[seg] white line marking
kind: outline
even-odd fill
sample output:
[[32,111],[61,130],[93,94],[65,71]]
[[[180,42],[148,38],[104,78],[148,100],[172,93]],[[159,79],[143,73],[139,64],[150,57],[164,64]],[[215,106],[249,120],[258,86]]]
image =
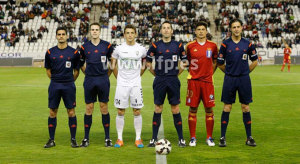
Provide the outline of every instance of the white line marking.
[[[17,84],[13,84],[11,85],[0,85],[0,87],[27,87],[42,88],[46,88],[50,85],[40,85],[20,84],[21,85]],[[283,84],[277,83],[279,84],[255,84],[251,86],[256,87],[274,86],[283,86],[296,85],[300,85],[300,83],[281,83]],[[146,86],[141,86],[144,88],[152,88],[152,85],[148,85]],[[84,88],[83,87],[82,85],[76,85],[76,87],[80,88]],[[218,88],[223,87],[221,86],[216,86],[216,85],[213,87]],[[111,88],[115,88],[116,86],[112,85],[114,86],[110,86]],[[186,85],[182,85],[181,87],[187,87]]]
[[[167,159],[166,155],[160,155],[156,153],[156,164],[167,164]],[[165,138],[164,135],[164,129],[163,122],[163,118],[161,115],[161,122],[158,133],[158,141],[159,139],[163,139]]]

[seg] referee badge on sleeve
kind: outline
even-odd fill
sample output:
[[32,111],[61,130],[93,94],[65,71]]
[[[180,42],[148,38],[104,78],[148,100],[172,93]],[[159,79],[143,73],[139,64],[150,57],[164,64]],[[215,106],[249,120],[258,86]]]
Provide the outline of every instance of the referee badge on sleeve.
[[66,68],[71,68],[71,61],[66,61]]
[[101,56],[101,62],[106,62],[106,56]]
[[242,58],[243,60],[247,60],[247,54],[243,54]]

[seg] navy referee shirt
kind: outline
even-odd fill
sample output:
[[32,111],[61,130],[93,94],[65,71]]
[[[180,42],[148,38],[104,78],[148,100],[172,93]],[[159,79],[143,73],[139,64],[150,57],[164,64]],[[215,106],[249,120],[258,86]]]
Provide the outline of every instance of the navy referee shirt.
[[187,56],[185,53],[182,43],[173,40],[169,41],[171,42],[165,43],[161,40],[160,41],[152,43],[152,44],[147,53],[146,61],[148,62],[152,62],[153,58],[155,59],[155,72],[156,76],[177,76],[179,72],[178,66],[178,62],[180,58],[183,62],[187,60]]
[[250,73],[248,61],[249,58],[252,62],[253,61],[257,60],[258,56],[255,48],[249,41],[243,38],[237,43],[233,42],[232,38],[229,38],[222,43],[221,46],[218,56],[217,61],[217,63],[222,65],[226,62],[225,70],[225,74],[231,76],[240,76],[247,75]]
[[80,70],[80,55],[77,50],[69,46],[63,49],[59,49],[57,45],[47,51],[45,55],[45,62],[44,67],[48,69],[51,69],[51,80],[55,82],[72,82],[74,81],[73,70],[74,69]]
[[86,67],[85,74],[88,76],[99,76],[107,74],[108,72],[107,62],[110,61],[112,52],[113,52],[113,48],[109,42],[102,40],[101,39],[99,43],[96,47],[91,41],[89,41],[83,45],[82,45],[80,50],[81,60],[80,64],[82,67],[86,61]]

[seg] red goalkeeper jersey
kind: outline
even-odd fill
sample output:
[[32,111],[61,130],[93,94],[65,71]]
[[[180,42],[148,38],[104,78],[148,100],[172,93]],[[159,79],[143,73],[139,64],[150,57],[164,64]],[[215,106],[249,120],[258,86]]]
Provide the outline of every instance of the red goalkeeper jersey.
[[189,74],[187,78],[190,79],[198,80],[208,82],[213,82],[212,77],[214,72],[213,67],[213,60],[216,60],[218,55],[218,51],[217,46],[214,42],[207,40],[206,41],[204,45],[200,45],[195,39],[195,41],[189,42],[186,47],[186,50],[189,63]]
[[291,49],[289,48],[284,48],[284,59],[288,59],[289,60],[290,59]]

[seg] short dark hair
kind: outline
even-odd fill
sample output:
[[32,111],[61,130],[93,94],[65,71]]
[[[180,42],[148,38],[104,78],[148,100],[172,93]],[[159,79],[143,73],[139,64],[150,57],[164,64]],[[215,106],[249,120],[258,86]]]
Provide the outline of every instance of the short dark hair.
[[66,32],[67,35],[67,29],[64,27],[58,27],[56,30],[56,36],[58,32],[58,31],[63,30]]
[[243,24],[241,20],[236,18],[236,19],[231,20],[229,24],[230,29],[232,25],[232,24],[236,22],[238,22],[242,25],[240,26],[243,26]]
[[202,21],[198,22],[196,25],[196,29],[200,26],[204,26],[207,31],[207,28],[208,26],[206,22]]
[[136,34],[136,27],[134,25],[130,24],[129,24],[127,25],[126,25],[124,29],[124,34],[126,30],[127,29],[133,29]]
[[95,23],[91,23],[89,27],[91,28],[93,25],[99,26],[99,30],[101,30],[101,25],[97,22],[93,22]]
[[167,24],[165,23],[170,24],[171,29],[173,30],[173,29],[172,25],[170,21],[165,21],[161,24],[160,29],[161,31],[163,24]]

